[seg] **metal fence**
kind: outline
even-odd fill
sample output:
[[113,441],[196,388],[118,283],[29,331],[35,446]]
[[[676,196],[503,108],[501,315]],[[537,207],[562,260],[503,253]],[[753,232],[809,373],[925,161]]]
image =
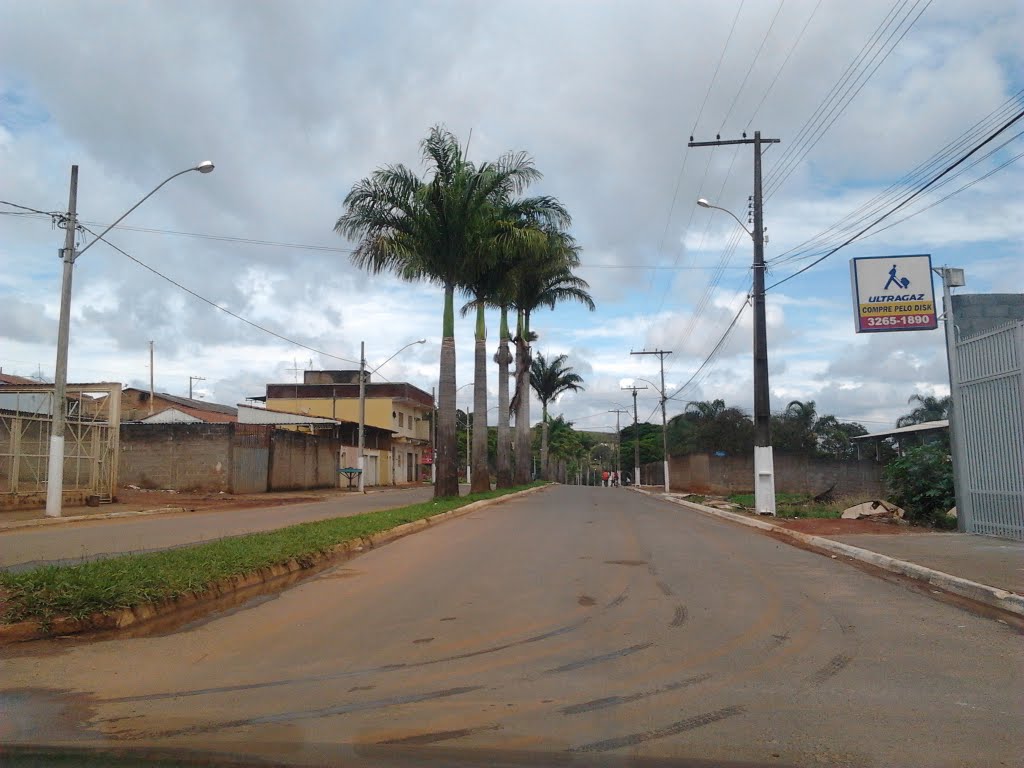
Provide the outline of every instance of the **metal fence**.
[[954,406],[960,410],[963,432],[964,468],[960,498],[965,531],[1024,540],[1024,323],[1017,323],[999,329],[957,341],[955,346],[959,381],[954,394]]

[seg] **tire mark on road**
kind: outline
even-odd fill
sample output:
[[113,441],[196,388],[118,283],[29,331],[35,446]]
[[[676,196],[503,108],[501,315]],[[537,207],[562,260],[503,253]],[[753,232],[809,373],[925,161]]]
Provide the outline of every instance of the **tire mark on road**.
[[699,728],[733,717],[743,714],[746,710],[741,706],[730,706],[714,711],[694,716],[658,729],[616,737],[571,748],[569,752],[603,752],[640,744],[649,741],[675,735]]
[[673,617],[669,624],[670,627],[677,628],[683,626],[688,618],[688,609],[683,604],[675,607],[675,611]]
[[840,654],[835,656],[824,666],[811,675],[808,680],[811,684],[818,685],[840,672],[852,661],[851,657],[845,654]]
[[613,608],[618,606],[625,602],[628,598],[628,587],[615,598],[608,603],[605,607],[608,608]]
[[625,648],[575,661],[544,671],[547,673],[559,673],[577,670],[589,666],[627,656],[646,649],[654,645],[652,642],[633,645]]
[[501,725],[495,724],[486,726],[445,731],[431,732],[384,740],[375,743],[382,745],[426,745],[460,738],[482,732],[500,730]]
[[628,703],[649,697],[691,686],[711,678],[711,674],[703,674],[668,684],[660,688],[619,696],[612,696],[593,700],[565,707],[559,710],[564,715],[573,715],[597,710]]
[[674,594],[672,589],[666,582],[662,581],[657,581],[656,584],[659,590],[666,596],[673,596]]

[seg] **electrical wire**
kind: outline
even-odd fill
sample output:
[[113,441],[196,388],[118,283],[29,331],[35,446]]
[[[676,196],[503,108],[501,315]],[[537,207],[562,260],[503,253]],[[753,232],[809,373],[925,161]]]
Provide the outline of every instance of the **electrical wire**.
[[863,229],[796,272],[773,284],[765,290],[770,290],[798,276],[820,263],[839,250],[858,239],[879,223],[907,205],[962,164],[1018,121],[1024,116],[1024,110],[1022,110],[985,139],[918,189],[913,192],[896,205],[869,224]]
[[[288,343],[329,358],[359,365],[359,361],[348,359],[313,347],[285,336],[240,315],[214,302],[157,270],[153,267],[130,254],[104,238],[103,242],[130,260],[164,280],[197,299],[222,312],[262,332]],[[86,226],[80,227],[94,236],[98,235]]]
[[769,36],[780,14],[785,3],[785,0],[780,0],[774,15],[751,62],[745,75],[722,121],[719,131],[719,135],[723,132],[725,125],[733,111],[763,50]]

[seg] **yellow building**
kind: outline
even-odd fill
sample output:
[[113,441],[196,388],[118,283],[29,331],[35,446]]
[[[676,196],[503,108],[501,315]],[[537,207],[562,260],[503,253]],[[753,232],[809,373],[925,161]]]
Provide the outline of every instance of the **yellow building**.
[[[379,485],[422,482],[430,478],[432,400],[432,395],[408,383],[373,383],[366,373],[365,396],[367,425],[390,430],[393,436],[390,450],[366,448],[365,485]],[[359,372],[350,370],[335,371],[305,371],[303,384],[267,384],[265,401],[266,409],[357,422],[359,418]],[[354,467],[357,457],[346,457]]]

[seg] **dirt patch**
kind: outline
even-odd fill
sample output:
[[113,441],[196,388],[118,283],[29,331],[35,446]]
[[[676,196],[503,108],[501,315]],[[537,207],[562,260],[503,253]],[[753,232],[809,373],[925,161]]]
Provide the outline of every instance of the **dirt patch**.
[[760,520],[767,520],[780,527],[811,535],[827,536],[847,534],[884,534],[888,535],[901,534],[911,535],[925,533],[934,533],[936,529],[863,519],[859,520],[841,519],[820,519],[814,518],[782,520],[771,520],[760,516]]

